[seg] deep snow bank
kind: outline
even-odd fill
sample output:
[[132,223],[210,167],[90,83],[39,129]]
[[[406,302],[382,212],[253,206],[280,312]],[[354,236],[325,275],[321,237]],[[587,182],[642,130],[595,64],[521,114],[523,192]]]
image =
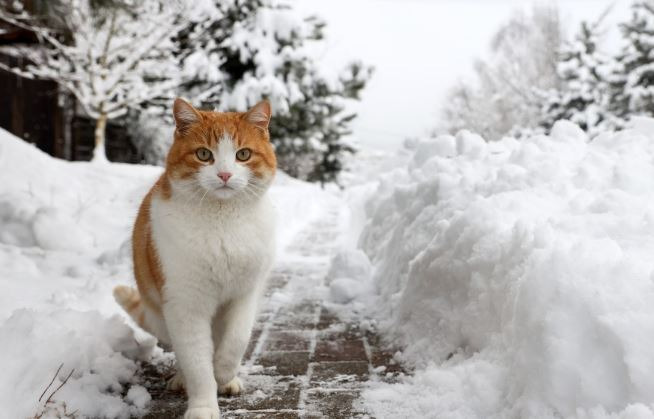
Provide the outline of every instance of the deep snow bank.
[[372,277],[377,292],[367,302],[382,328],[404,349],[404,359],[417,365],[416,376],[396,385],[375,384],[364,396],[376,417],[538,418],[543,417],[654,417],[654,210],[654,120],[639,119],[632,130],[601,136],[590,142],[579,128],[568,122],[559,122],[550,137],[541,136],[518,141],[509,138],[492,144],[469,132],[418,142],[409,166],[384,174],[376,191],[366,203],[367,223],[358,242],[373,263]]
[[[28,144],[0,129],[0,369],[4,375],[0,383],[0,418],[23,418],[43,414],[46,418],[76,411],[82,417],[124,418],[144,413],[145,404],[124,399],[123,393],[139,391],[136,374],[139,360],[149,359],[153,354],[154,340],[132,330],[118,314],[118,309],[111,298],[112,286],[131,281],[129,258],[129,230],[139,201],[160,172],[158,168],[108,164],[70,163],[54,159]],[[46,406],[44,402],[74,368],[71,377]],[[41,401],[39,397],[62,364],[61,370]]]
[[[0,418],[30,417],[46,411],[48,417],[63,414],[64,402],[68,413],[75,411],[82,417],[125,418],[145,412],[149,395],[137,382],[138,361],[161,356],[161,351],[153,348],[153,339],[127,325],[119,308],[113,301],[111,290],[115,285],[133,283],[129,239],[133,221],[142,198],[161,172],[161,168],[141,165],[74,163],[54,159],[0,128],[0,372]],[[281,172],[270,191],[280,214],[279,233],[280,248],[287,245],[295,233],[320,214],[326,196],[318,187],[292,179]],[[65,378],[73,368],[75,373],[53,398],[54,402],[43,408],[44,400]],[[61,364],[65,364],[41,403],[37,400]]]

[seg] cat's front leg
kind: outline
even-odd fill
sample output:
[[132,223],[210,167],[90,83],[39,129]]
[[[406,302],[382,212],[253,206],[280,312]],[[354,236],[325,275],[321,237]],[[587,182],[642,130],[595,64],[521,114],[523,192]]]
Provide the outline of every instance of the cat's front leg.
[[183,373],[188,399],[188,407],[183,419],[219,419],[220,416],[217,397],[217,385],[213,373],[212,357],[214,347],[212,338],[211,321],[216,306],[210,303],[204,304],[198,303],[201,299],[195,298],[184,298],[174,297],[164,303],[163,310],[165,319],[177,360],[177,364]]
[[214,372],[221,394],[236,395],[242,391],[242,384],[237,375],[243,356],[247,348],[256,316],[259,290],[253,290],[252,292],[242,297],[232,300],[225,306],[214,320],[213,326],[215,350],[214,359]]

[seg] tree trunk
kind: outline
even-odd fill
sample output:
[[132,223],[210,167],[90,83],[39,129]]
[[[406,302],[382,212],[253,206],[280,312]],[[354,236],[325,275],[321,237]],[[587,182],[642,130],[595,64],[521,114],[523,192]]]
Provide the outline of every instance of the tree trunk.
[[93,152],[93,156],[92,161],[97,162],[109,162],[106,156],[105,147],[105,137],[106,129],[107,117],[106,113],[101,113],[99,117],[96,121],[95,136],[95,146]]

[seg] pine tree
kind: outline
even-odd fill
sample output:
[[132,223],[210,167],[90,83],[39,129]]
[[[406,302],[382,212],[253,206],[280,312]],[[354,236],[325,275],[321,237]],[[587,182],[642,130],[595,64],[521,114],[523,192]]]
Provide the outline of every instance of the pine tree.
[[585,22],[581,26],[580,31],[572,42],[567,43],[561,48],[559,65],[557,71],[561,81],[561,85],[559,89],[550,90],[545,98],[544,115],[540,124],[547,132],[559,120],[565,119],[573,122],[592,135],[597,131],[599,126],[607,120],[608,108],[608,100],[606,74],[607,66],[610,60],[598,50],[599,38],[599,22],[592,25]]
[[470,129],[479,133],[486,139],[495,140],[511,134],[519,127],[532,127],[537,125],[542,116],[542,98],[538,92],[557,88],[559,81],[557,73],[558,53],[561,42],[561,23],[557,8],[550,6],[535,6],[531,14],[517,13],[499,29],[492,40],[490,54],[485,60],[477,60],[474,67],[474,79],[458,85],[451,91],[443,111],[443,123],[442,130],[453,133],[463,129]]
[[610,83],[612,91],[611,110],[618,124],[620,120],[624,121],[634,114],[654,115],[654,2],[650,0],[634,2],[632,9],[632,17],[629,21],[621,25],[622,32],[626,43],[622,53],[618,56],[616,66],[611,75]]
[[355,150],[344,138],[350,133],[349,124],[356,115],[346,112],[347,100],[357,100],[372,70],[358,63],[350,64],[337,78],[324,74],[308,51],[308,45],[323,38],[324,23],[316,18],[300,19],[289,6],[269,0],[215,0],[215,14],[196,20],[178,39],[182,72],[182,94],[197,105],[211,109],[244,111],[264,97],[272,102],[274,116],[270,128],[280,167],[292,176],[320,182],[334,181],[341,170],[344,155]]

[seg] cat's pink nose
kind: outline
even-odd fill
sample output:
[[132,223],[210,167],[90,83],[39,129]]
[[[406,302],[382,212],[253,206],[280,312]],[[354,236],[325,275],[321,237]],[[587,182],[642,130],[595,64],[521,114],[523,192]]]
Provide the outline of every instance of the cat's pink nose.
[[218,177],[226,183],[231,178],[232,174],[233,173],[225,172],[219,172],[218,175]]

